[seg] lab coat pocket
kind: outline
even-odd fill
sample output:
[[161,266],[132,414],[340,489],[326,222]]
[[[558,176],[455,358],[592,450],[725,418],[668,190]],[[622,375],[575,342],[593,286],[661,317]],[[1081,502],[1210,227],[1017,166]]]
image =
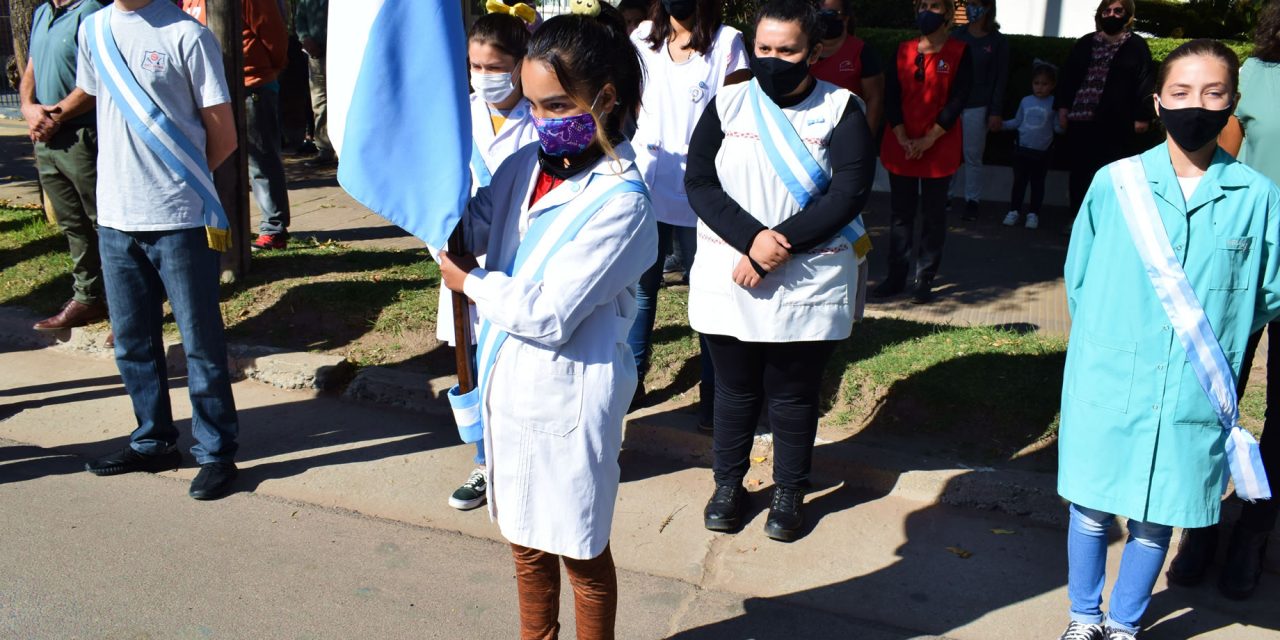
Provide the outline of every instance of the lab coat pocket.
[[770,274],[769,278],[780,277],[783,289],[782,302],[786,305],[815,306],[849,304],[851,287],[856,287],[857,264],[855,255],[846,242],[842,241],[820,249],[813,253],[796,255],[784,265],[778,274]]
[[[1184,360],[1180,377],[1174,420],[1175,424],[1192,424],[1210,426],[1217,428],[1221,425],[1212,402],[1200,383],[1189,360]],[[1226,359],[1234,367],[1238,367],[1243,352],[1225,352]]]
[[1217,239],[1213,261],[1213,275],[1211,283],[1211,290],[1237,290],[1247,288],[1252,278],[1249,270],[1251,253],[1252,237],[1221,237]]
[[516,412],[525,426],[531,430],[556,436],[566,436],[577,428],[581,418],[585,377],[582,362],[566,359],[545,359],[537,356],[545,354],[521,350],[518,367],[525,384],[519,384],[514,394]]
[[1082,333],[1072,338],[1069,350],[1075,351],[1068,386],[1068,394],[1080,402],[1123,414],[1127,412],[1132,389],[1136,358],[1136,342],[1101,339]]

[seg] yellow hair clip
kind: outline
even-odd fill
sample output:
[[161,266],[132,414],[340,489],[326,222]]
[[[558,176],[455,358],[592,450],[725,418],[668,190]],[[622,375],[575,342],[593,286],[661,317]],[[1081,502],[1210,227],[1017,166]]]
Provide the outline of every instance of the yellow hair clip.
[[572,14],[594,17],[599,15],[601,10],[600,3],[601,0],[572,0],[570,10]]
[[531,25],[537,22],[538,16],[536,12],[530,5],[523,3],[517,3],[509,6],[500,0],[487,0],[486,5],[486,9],[488,13],[498,13],[511,15],[520,19]]

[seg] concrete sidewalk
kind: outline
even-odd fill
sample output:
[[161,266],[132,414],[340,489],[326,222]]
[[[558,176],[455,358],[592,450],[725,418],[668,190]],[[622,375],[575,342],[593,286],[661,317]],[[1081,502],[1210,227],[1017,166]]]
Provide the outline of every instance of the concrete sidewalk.
[[[767,540],[761,531],[770,482],[767,465],[754,464],[749,478],[754,506],[752,521],[737,535],[712,534],[701,527],[701,508],[711,488],[706,445],[660,455],[644,447],[644,424],[628,425],[622,458],[623,478],[613,533],[613,552],[624,571],[663,580],[669,590],[632,604],[624,619],[645,611],[655,632],[624,637],[733,638],[894,638],[1019,639],[1056,637],[1064,623],[1065,557],[1062,531],[1021,517],[958,508],[861,489],[844,482],[838,470],[818,467],[808,508],[812,531],[790,546]],[[464,513],[446,507],[445,498],[470,469],[471,448],[458,445],[455,430],[446,417],[432,418],[244,381],[234,386],[242,424],[241,491],[401,523],[418,528],[402,537],[425,546],[447,531],[482,540],[501,540],[483,510]],[[132,410],[111,362],[56,350],[7,347],[0,355],[0,438],[15,443],[0,447],[0,510],[7,550],[42,549],[41,562],[76,563],[81,545],[72,534],[52,535],[43,519],[68,511],[98,513],[89,503],[98,492],[141,492],[159,533],[195,516],[182,495],[186,484],[133,478],[92,478],[79,471],[83,458],[122,447],[133,424]],[[1147,638],[1280,638],[1280,579],[1268,574],[1255,600],[1242,604],[1223,600],[1212,589],[1174,590],[1158,585]],[[238,575],[264,589],[281,583],[277,562],[289,567],[304,561],[336,574],[352,559],[319,545],[302,544],[268,558],[267,566],[237,566]],[[489,606],[510,607],[509,583],[496,582],[474,595]],[[173,404],[181,431],[188,431],[189,412],[181,377],[174,380]],[[456,566],[417,578],[421,588],[445,588],[458,576]],[[209,544],[235,552],[242,529],[211,536],[200,556],[210,563]],[[201,508],[200,515],[225,506],[228,519],[245,507],[243,495]],[[363,574],[395,585],[405,574],[370,567]],[[260,614],[260,605],[247,598],[226,604],[248,616]],[[328,526],[321,517],[296,535],[314,536]],[[165,554],[167,573],[180,572],[180,553]],[[160,476],[187,482],[195,471],[190,467]],[[501,547],[466,544],[458,547],[502,555]],[[405,561],[426,563],[431,554],[415,550]],[[368,558],[368,546],[351,549],[351,558]],[[295,607],[321,607],[314,599],[301,598]],[[80,485],[86,487],[83,500],[68,500]],[[275,539],[269,529],[259,543],[271,547]],[[113,539],[100,543],[105,551],[124,543]],[[60,624],[73,625],[75,613],[64,613]],[[22,580],[42,579],[27,567]],[[468,564],[463,551],[446,557]],[[1119,560],[1119,540],[1111,561],[1113,572]],[[177,621],[192,621],[178,608]],[[103,536],[124,535],[109,527]]]

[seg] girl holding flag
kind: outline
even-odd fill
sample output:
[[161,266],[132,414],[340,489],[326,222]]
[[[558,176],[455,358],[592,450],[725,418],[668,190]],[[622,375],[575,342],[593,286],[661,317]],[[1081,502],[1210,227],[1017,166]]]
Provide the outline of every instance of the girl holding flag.
[[[1154,104],[1168,133],[1166,142],[1145,153],[1113,163],[1096,174],[1074,226],[1065,272],[1072,331],[1065,370],[1060,433],[1059,493],[1071,503],[1068,538],[1070,623],[1063,640],[1131,640],[1137,633],[1168,548],[1172,527],[1194,528],[1217,524],[1226,477],[1233,479],[1237,495],[1249,501],[1271,498],[1255,440],[1239,426],[1236,386],[1248,338],[1280,313],[1280,188],[1218,147],[1217,138],[1238,102],[1238,57],[1216,41],[1194,40],[1172,51],[1159,73]],[[1129,537],[1105,618],[1101,610],[1109,531],[1117,514],[1128,518]]]
[[477,345],[479,411],[483,422],[490,513],[513,546],[523,638],[556,638],[562,557],[574,590],[578,639],[613,639],[617,594],[616,574],[608,545],[620,474],[618,462],[623,421],[636,384],[636,367],[625,338],[636,316],[635,284],[657,253],[657,232],[652,209],[631,148],[622,135],[640,104],[642,67],[617,11],[601,3],[599,16],[571,15],[548,19],[531,40],[520,74],[540,143],[520,149],[498,168],[489,187],[478,189],[462,219],[470,252],[487,256],[485,269],[470,255],[440,254],[444,285],[473,299],[482,322]]
[[[531,27],[538,17],[528,5],[518,4],[511,7],[494,1],[489,9],[502,11],[487,14],[476,21],[468,32],[468,63],[473,91],[470,97],[471,126],[473,143],[470,162],[472,194],[491,183],[493,173],[502,162],[521,148],[538,140],[529,102],[524,98],[515,72],[527,49]],[[475,462],[478,466],[449,498],[450,506],[462,510],[474,509],[484,503],[487,480],[483,441],[478,441]],[[438,307],[437,338],[452,345],[455,339],[452,298],[442,283]],[[473,332],[473,336],[478,334],[478,319],[472,306]]]
[[743,486],[758,415],[766,399],[774,440],[774,495],[764,531],[772,538],[789,542],[799,537],[803,524],[801,509],[808,481],[819,410],[818,393],[822,373],[838,342],[850,336],[857,292],[858,254],[867,240],[858,215],[869,197],[875,165],[873,142],[861,100],[846,90],[810,77],[808,69],[820,56],[823,25],[813,4],[805,0],[772,0],[757,13],[752,82],[722,88],[706,109],[692,136],[686,184],[690,202],[700,220],[689,302],[691,326],[706,337],[717,373],[713,439],[715,490],[704,511],[704,526],[713,531],[735,531],[742,522],[747,496]]

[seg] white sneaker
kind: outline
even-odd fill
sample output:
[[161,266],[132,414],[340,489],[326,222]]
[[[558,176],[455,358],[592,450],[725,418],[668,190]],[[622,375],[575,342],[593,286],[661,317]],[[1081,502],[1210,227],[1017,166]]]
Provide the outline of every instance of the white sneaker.
[[1025,225],[1025,229],[1037,229],[1039,225],[1039,221],[1037,213],[1029,213],[1026,218]]
[[1014,226],[1018,222],[1019,216],[1019,212],[1015,210],[1009,211],[1003,220],[1003,226]]
[[459,510],[469,510],[478,507],[486,502],[487,482],[487,475],[484,467],[473,469],[467,481],[454,492],[449,499],[449,506]]

